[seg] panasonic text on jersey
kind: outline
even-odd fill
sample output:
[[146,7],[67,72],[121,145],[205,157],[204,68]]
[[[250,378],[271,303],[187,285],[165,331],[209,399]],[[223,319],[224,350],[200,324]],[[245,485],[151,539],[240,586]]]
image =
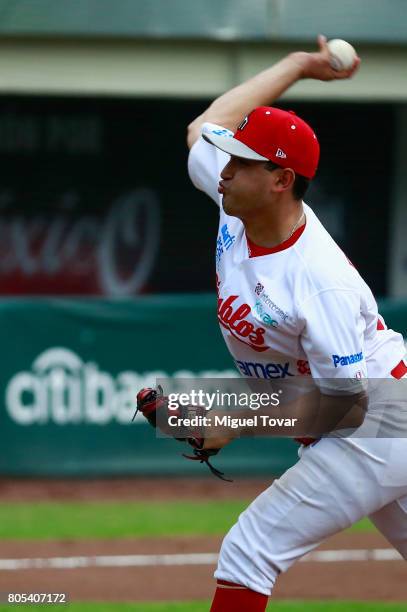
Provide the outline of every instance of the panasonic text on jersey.
[[336,368],[338,367],[352,364],[357,363],[363,360],[363,353],[361,350],[361,352],[349,355],[339,356],[341,355],[332,355],[333,362]]

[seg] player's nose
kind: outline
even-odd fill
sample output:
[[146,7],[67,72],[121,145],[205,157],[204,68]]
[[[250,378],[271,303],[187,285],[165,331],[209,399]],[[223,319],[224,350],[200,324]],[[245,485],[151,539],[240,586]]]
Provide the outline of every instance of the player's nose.
[[232,160],[230,160],[223,169],[220,174],[221,178],[225,180],[228,179],[232,178],[233,174],[233,165]]

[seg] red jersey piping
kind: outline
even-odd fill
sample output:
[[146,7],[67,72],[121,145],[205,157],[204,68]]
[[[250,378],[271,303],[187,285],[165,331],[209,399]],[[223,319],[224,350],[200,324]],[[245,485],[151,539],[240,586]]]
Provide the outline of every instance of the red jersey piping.
[[289,248],[295,244],[295,243],[300,237],[304,231],[307,223],[305,223],[300,227],[287,239],[283,242],[279,244],[274,247],[265,247],[257,245],[252,242],[246,234],[249,253],[249,257],[255,257],[262,256],[279,252]]

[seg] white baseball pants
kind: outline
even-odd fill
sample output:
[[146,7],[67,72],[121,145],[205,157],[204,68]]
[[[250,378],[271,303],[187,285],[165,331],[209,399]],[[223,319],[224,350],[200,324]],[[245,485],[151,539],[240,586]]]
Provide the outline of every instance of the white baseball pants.
[[346,439],[324,438],[314,445],[302,449],[299,461],[259,496],[252,503],[241,515],[223,541],[218,566],[214,577],[243,585],[255,591],[270,595],[278,574],[285,571],[297,560],[315,548],[326,538],[348,527],[365,516],[369,516],[376,526],[396,549],[407,559],[407,438]]

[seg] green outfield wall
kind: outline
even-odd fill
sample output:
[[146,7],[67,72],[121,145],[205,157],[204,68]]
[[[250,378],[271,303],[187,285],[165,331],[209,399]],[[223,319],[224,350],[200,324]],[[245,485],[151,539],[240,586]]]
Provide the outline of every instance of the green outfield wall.
[[[170,439],[157,439],[153,430],[139,419],[132,423],[135,406],[135,395],[142,386],[154,384],[157,377],[221,376],[230,377],[238,375],[223,344],[216,318],[216,299],[213,294],[171,296],[152,296],[125,301],[43,299],[1,300],[0,305],[0,331],[3,350],[3,361],[0,373],[1,403],[1,435],[0,474],[8,475],[80,476],[206,473],[205,468],[181,458],[182,444]],[[244,439],[236,441],[217,458],[217,465],[231,474],[279,474],[296,460],[297,447],[291,440]],[[407,302],[390,302],[379,304],[388,325],[407,335]]]

